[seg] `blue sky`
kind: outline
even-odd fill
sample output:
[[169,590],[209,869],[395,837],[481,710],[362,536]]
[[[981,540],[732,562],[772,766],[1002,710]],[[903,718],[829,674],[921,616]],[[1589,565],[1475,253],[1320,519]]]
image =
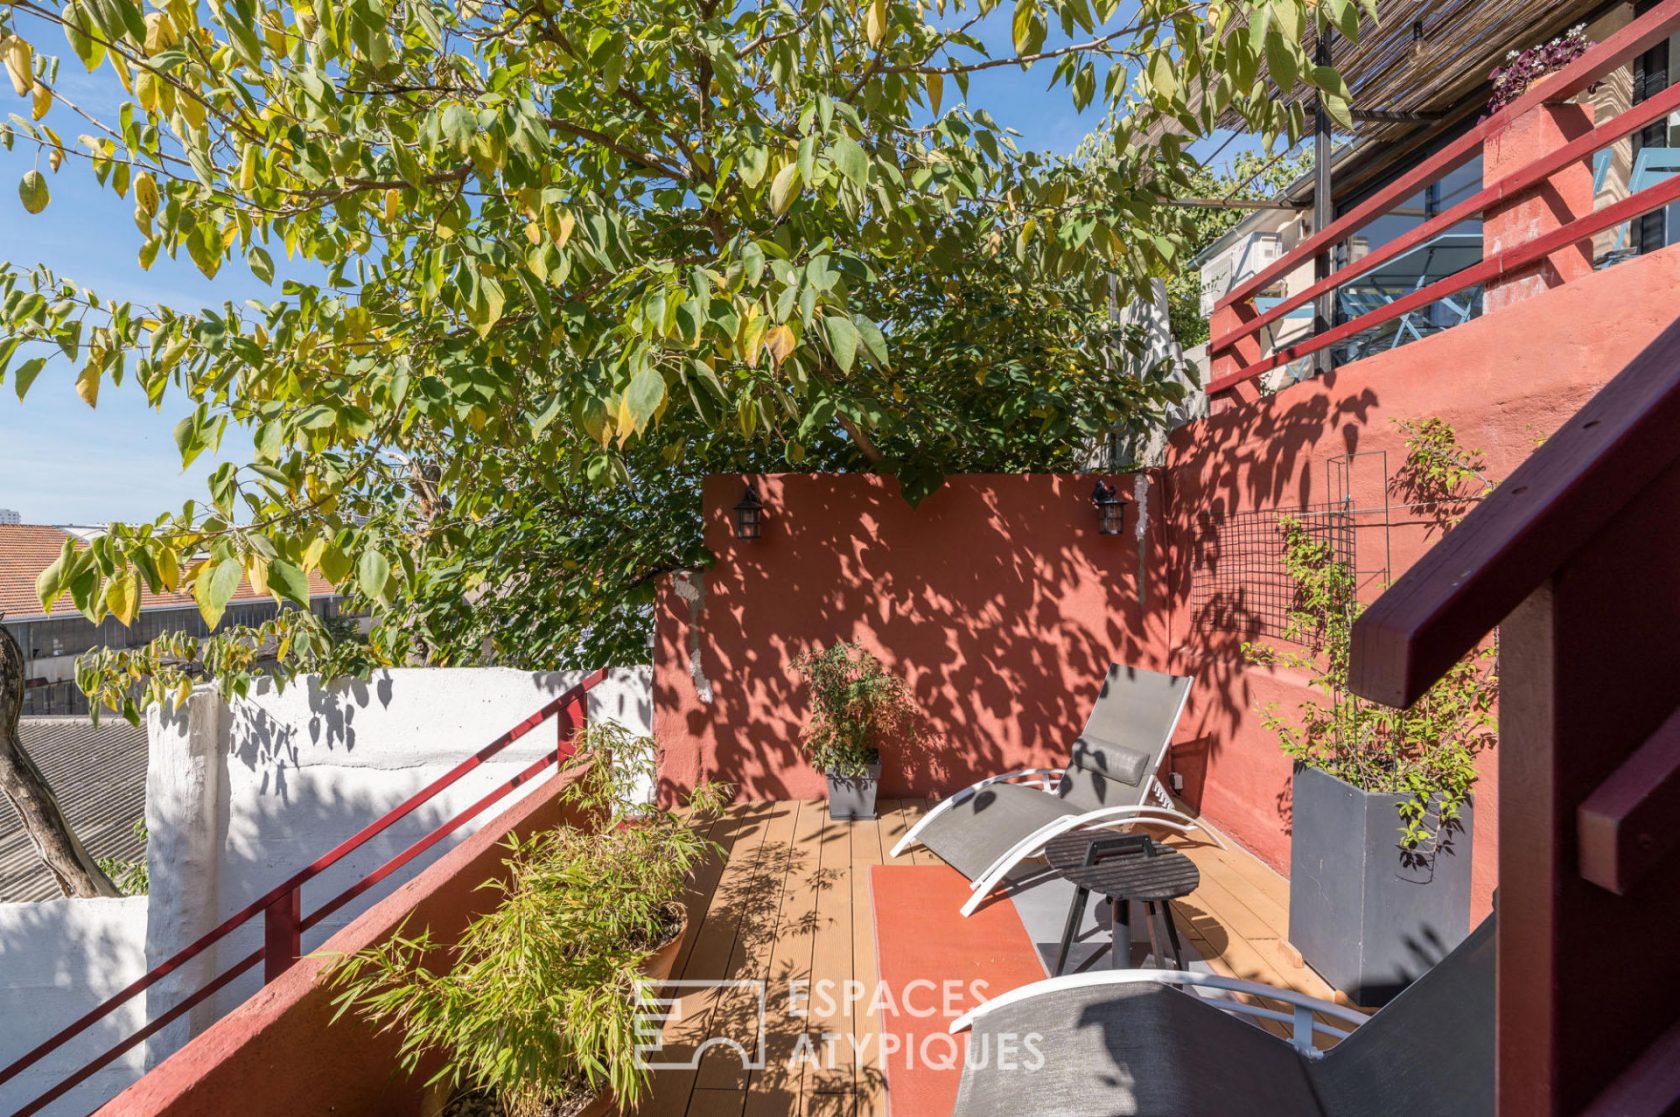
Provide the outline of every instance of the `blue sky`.
[[[188,409],[180,398],[166,398],[162,412],[152,410],[133,382],[102,390],[97,410],[88,409],[75,394],[68,365],[49,366],[21,405],[9,383],[0,388],[0,507],[20,511],[26,522],[92,524],[149,518],[204,494],[204,479],[221,459],[245,460],[250,444],[243,432],[230,430],[220,458],[206,454],[183,474],[171,435],[175,424]],[[185,307],[276,296],[234,261],[211,283],[187,261],[159,258],[150,271],[141,271],[135,258],[143,240],[131,220],[132,204],[97,186],[85,162],[68,159],[59,173],[48,176],[53,201],[42,214],[27,215],[17,195],[16,183],[36,163],[32,145],[20,143],[10,152],[0,150],[0,258],[22,267],[40,263],[104,296]],[[1021,133],[1023,147],[1067,154],[1101,119],[1096,106],[1075,114],[1066,90],[1045,91],[1050,69],[1043,65],[1026,74],[1008,66],[974,75],[969,101]],[[71,57],[59,72],[66,94],[91,107],[109,103],[114,80],[106,69],[87,77]],[[986,21],[984,36],[997,53],[1008,53],[1007,7]],[[50,120],[68,138],[82,130],[55,110]],[[33,37],[48,49],[59,50],[57,34]],[[14,101],[0,110],[26,112],[26,101]],[[0,101],[11,100],[10,86],[0,82]],[[956,89],[947,87],[947,104],[955,101]]]

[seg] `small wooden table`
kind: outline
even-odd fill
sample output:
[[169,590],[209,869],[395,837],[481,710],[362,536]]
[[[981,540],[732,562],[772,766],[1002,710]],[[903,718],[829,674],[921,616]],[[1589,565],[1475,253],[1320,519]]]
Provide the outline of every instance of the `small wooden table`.
[[[1174,968],[1185,969],[1180,941],[1168,901],[1188,895],[1199,886],[1199,871],[1193,862],[1181,853],[1159,846],[1145,835],[1116,835],[1086,832],[1058,836],[1046,847],[1045,856],[1055,873],[1077,885],[1052,976],[1060,975],[1090,894],[1095,892],[1109,899],[1113,916],[1112,967],[1125,968],[1130,965],[1131,930],[1128,900],[1143,902],[1151,922],[1150,934],[1155,939],[1155,924],[1163,924],[1164,936],[1171,948]],[[1162,957],[1157,938],[1156,958]]]

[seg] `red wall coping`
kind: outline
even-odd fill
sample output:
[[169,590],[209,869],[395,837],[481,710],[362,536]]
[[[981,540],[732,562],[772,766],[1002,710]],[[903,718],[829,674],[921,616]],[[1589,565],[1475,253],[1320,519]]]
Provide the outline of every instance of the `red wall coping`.
[[574,821],[573,811],[556,800],[571,774],[561,772],[496,817],[332,937],[327,942],[141,1078],[98,1112],[106,1117],[202,1117],[207,1114],[237,1114],[241,1117],[295,1117],[299,1114],[375,1112],[393,1117],[421,1113],[423,1076],[409,1077],[397,1065],[398,1040],[350,1014],[334,1024],[333,992],[323,984],[324,974],[338,955],[351,953],[386,939],[407,920],[414,930],[428,926],[439,940],[451,943],[471,919],[495,904],[496,893],[478,888],[484,881],[504,875],[505,839]]

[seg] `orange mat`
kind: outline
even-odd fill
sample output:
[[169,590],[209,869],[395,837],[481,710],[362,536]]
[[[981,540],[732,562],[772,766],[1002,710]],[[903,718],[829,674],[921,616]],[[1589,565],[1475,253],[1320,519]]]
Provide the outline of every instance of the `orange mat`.
[[1045,976],[1032,942],[1012,903],[995,899],[967,919],[959,911],[970,894],[967,880],[945,865],[878,865],[871,867],[871,885],[881,986],[876,995],[880,1009],[880,1051],[890,1112],[894,1117],[949,1117],[955,1103],[967,1037],[948,1035],[949,1024],[958,1016],[986,999]]

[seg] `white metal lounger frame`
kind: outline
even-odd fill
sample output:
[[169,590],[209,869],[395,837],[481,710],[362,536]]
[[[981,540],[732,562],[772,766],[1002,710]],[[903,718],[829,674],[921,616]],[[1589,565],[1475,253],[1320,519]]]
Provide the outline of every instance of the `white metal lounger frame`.
[[[1102,808],[1053,820],[1022,838],[970,883],[971,895],[960,910],[965,917],[970,916],[1014,868],[1040,855],[1052,839],[1076,829],[1116,827],[1145,823],[1183,833],[1199,829],[1221,848],[1225,848],[1219,837],[1196,820],[1174,808],[1170,797],[1156,775],[1184,710],[1190,689],[1187,685],[1161,743],[1157,746],[1149,776],[1142,788],[1144,799],[1157,801]],[[1040,791],[1053,794],[1067,769],[1026,769],[987,778],[948,797],[923,816],[895,845],[891,854],[895,857],[919,841],[919,834],[943,813],[967,801],[991,784],[1038,777]]]
[[[1288,989],[1201,972],[1158,969],[1131,969],[1127,970],[1102,970],[1042,980],[1006,992],[959,1017],[948,1029],[952,1035],[969,1029],[975,1021],[1004,1006],[1068,990],[1149,982],[1208,989],[1231,995],[1202,998],[1205,1002],[1230,1013],[1280,1021],[1292,1025],[1291,1044],[1309,1058],[1321,1058],[1324,1051],[1314,1043],[1315,1032],[1341,1038],[1370,1018],[1354,1010]],[[1237,999],[1235,995],[1264,998],[1292,1006],[1289,1012]],[[1350,1025],[1346,1030],[1315,1019],[1315,1013]]]

